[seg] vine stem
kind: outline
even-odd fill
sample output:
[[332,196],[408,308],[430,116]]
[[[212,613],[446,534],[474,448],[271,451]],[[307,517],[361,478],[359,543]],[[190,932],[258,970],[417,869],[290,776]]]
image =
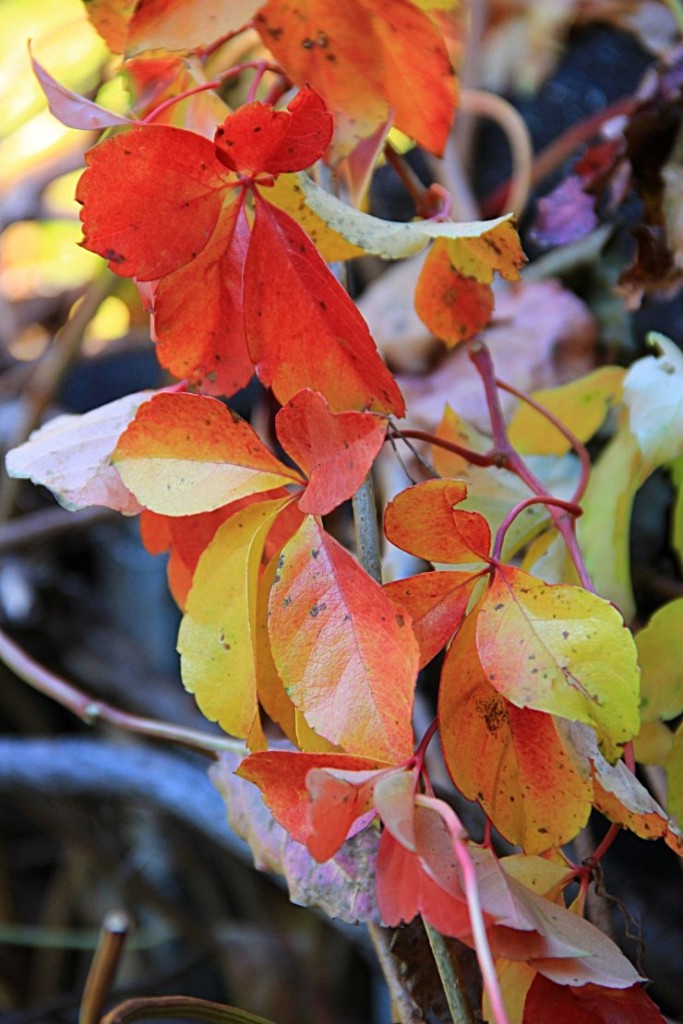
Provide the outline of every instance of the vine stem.
[[124,947],[128,932],[129,923],[128,918],[124,911],[112,911],[106,915],[100,933],[97,946],[86,981],[80,1007],[79,1024],[98,1024],[111,989]]
[[441,935],[427,920],[423,919],[425,929],[440,977],[448,980],[448,984],[444,983],[444,991],[453,1022],[453,1024],[474,1024],[472,1009],[464,995],[464,986],[462,977],[449,953],[448,948]]
[[241,63],[224,71],[209,82],[202,83],[184,91],[162,102],[137,123],[144,125],[150,124],[162,113],[167,109],[193,95],[209,90],[216,89],[231,77],[235,77],[245,70],[255,69],[261,77],[266,70],[279,75],[281,69],[277,65],[261,60],[254,60]]
[[159,996],[126,1000],[102,1018],[101,1024],[126,1024],[133,1021],[147,1019],[182,1018],[211,1022],[215,1024],[272,1024],[272,1022],[243,1010],[196,997],[180,996]]
[[[365,480],[353,498],[353,507],[359,559],[363,568],[381,586],[381,561],[377,520],[377,509],[371,473]],[[368,925],[369,933],[374,945],[390,991],[401,1014],[402,1024],[411,1024],[416,1019],[414,1005],[405,991],[388,950],[384,948],[386,937],[384,930],[375,925]],[[433,928],[427,931],[439,975],[449,1007],[467,1007],[467,997],[456,976],[446,943],[442,935]],[[472,1016],[453,1017],[456,1024],[470,1024]],[[499,1024],[507,1024],[502,1018]],[[426,929],[428,923],[423,919]]]
[[184,746],[215,759],[218,754],[225,751],[244,753],[244,745],[239,741],[128,713],[93,698],[66,680],[50,671],[35,661],[0,629],[0,659],[18,678],[72,712],[87,724],[91,725],[98,721],[106,722],[126,731]]

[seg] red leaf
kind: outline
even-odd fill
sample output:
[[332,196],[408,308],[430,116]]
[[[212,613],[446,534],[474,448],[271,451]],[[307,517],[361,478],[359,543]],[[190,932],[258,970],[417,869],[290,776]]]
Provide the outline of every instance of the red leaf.
[[100,143],[86,154],[87,169],[79,180],[75,198],[85,207],[82,212],[84,247],[104,257],[113,271],[121,276],[134,276],[143,281],[157,280],[195,259],[209,241],[223,205],[225,190],[234,179],[216,159],[213,142],[199,135],[175,127],[152,125],[133,129]]
[[[321,826],[322,814],[315,824],[311,818],[311,806],[312,794],[307,782],[310,773],[318,776],[329,775],[329,770],[338,769],[349,776],[373,774],[388,767],[376,761],[345,754],[310,754],[292,751],[273,750],[253,753],[241,762],[236,774],[258,786],[266,803],[276,819],[296,841],[305,845],[317,827],[323,832],[332,828],[342,833],[326,857],[318,856],[317,860],[325,860],[335,852],[347,836],[355,819],[367,810],[367,806],[350,817],[344,816],[344,826],[340,828],[338,822],[330,821],[327,828]],[[322,805],[326,802],[319,778],[313,777],[313,792],[322,795]],[[341,810],[346,816],[346,808],[337,808],[337,818]]]
[[245,271],[245,316],[248,347],[259,377],[274,393],[283,405],[306,386],[322,393],[333,411],[368,408],[403,416],[405,408],[398,386],[381,359],[365,322],[349,297],[333,276],[309,238],[293,219],[258,195],[255,204],[256,213]]
[[417,646],[408,621],[343,547],[326,534],[319,522],[309,517],[282,551],[280,569],[271,593],[269,625],[273,657],[291,699],[318,734],[354,753],[396,763],[412,753],[411,713],[418,658]]
[[665,1019],[640,985],[635,985],[625,989],[604,988],[591,984],[576,988],[555,984],[539,974],[531,984],[524,1006],[523,1024],[535,1024],[547,1020],[557,1024],[578,1024],[582,1022],[593,1024],[665,1024]]
[[383,444],[386,431],[386,422],[375,415],[357,412],[332,413],[323,396],[305,388],[290,400],[276,416],[276,430],[280,441],[285,449],[309,478],[307,487],[299,502],[299,508],[306,513],[324,515],[353,495],[363,482]]
[[472,338],[484,329],[490,320],[494,305],[492,292],[489,285],[459,272],[450,259],[447,239],[438,239],[429,251],[418,280],[415,295],[415,308],[419,316],[432,333],[452,346]]
[[273,174],[303,170],[322,157],[330,141],[333,130],[333,119],[320,96],[311,88],[302,88],[285,110],[275,110],[270,104],[255,102],[244,105],[228,117],[215,133],[216,155],[225,166],[243,175],[252,175],[263,172]]
[[419,912],[442,934],[457,937],[470,935],[469,914],[466,901],[457,899],[438,885],[425,870],[416,854],[411,852],[398,842],[388,830],[384,830],[380,839],[377,861],[377,900],[383,923],[387,926],[394,927],[412,920]]
[[420,663],[423,668],[445,646],[461,624],[473,589],[481,574],[456,571],[433,571],[385,584],[384,589],[390,599],[407,610],[413,621],[413,628],[420,650]]
[[485,518],[477,513],[458,510],[454,507],[467,497],[467,488],[463,482],[450,480],[432,480],[411,487],[400,493],[387,507],[384,520],[384,527],[387,538],[399,547],[426,560],[453,564],[487,560],[491,543],[490,530]]
[[247,384],[253,375],[253,366],[246,346],[242,304],[243,272],[250,235],[241,200],[235,200],[224,212],[207,244],[195,259],[158,282],[153,292],[153,327],[159,362],[178,378],[188,378],[208,393],[229,396]]

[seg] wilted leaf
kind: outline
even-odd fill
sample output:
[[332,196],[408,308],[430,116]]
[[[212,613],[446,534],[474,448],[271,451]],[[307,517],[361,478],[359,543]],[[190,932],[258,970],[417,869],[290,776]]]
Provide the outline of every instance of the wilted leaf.
[[[588,441],[601,426],[610,409],[619,402],[621,395],[621,385],[625,372],[621,367],[605,366],[585,376],[555,388],[532,392],[530,397],[554,414],[582,443]],[[570,443],[550,421],[524,402],[520,402],[508,427],[508,436],[513,447],[521,453],[530,453],[542,455],[563,455],[572,449]]]
[[185,688],[194,694],[201,711],[209,720],[218,722],[225,731],[241,738],[248,737],[257,713],[256,628],[258,578],[266,537],[273,521],[288,499],[251,504],[233,515],[220,527],[199,560],[194,575],[178,637],[178,649],[181,656],[181,674]]
[[281,444],[308,477],[306,489],[299,501],[299,508],[306,513],[324,515],[353,495],[363,482],[383,444],[387,427],[385,420],[369,413],[353,412],[332,413],[323,396],[309,389],[304,389],[292,398],[276,415],[276,431]]
[[513,567],[499,566],[479,610],[477,626],[477,646],[486,677],[496,690],[519,707],[528,707],[594,726],[609,760],[617,759],[623,745],[637,733],[639,726],[638,706],[639,674],[633,637],[612,605],[580,587],[547,584]]
[[592,787],[588,762],[582,772],[559,734],[552,716],[529,708],[517,708],[495,690],[484,674],[476,648],[476,609],[466,618],[448,652],[442,670],[439,694],[440,737],[446,764],[456,786],[469,799],[478,801],[496,828],[511,842],[519,845],[530,855],[571,841],[586,823],[591,809]]
[[412,747],[411,711],[419,651],[407,617],[400,613],[380,588],[361,568],[352,556],[309,517],[282,552],[280,569],[271,593],[269,626],[273,656],[290,697],[316,732],[352,753],[394,762],[411,755]]
[[348,0],[344,5],[325,0],[304,0],[293,9],[287,0],[269,0],[258,12],[254,22],[264,42],[291,80],[302,86],[308,83],[320,93],[335,116],[343,152],[347,152],[361,139],[369,136],[393,112],[395,125],[438,156],[443,150],[455,109],[454,79],[443,39],[431,18],[408,0]]
[[375,829],[367,829],[347,842],[333,858],[324,864],[318,864],[303,846],[291,839],[288,834],[273,818],[256,786],[232,774],[240,760],[238,756],[222,754],[218,763],[210,769],[210,777],[226,802],[230,826],[249,843],[257,869],[285,875],[291,901],[299,905],[317,907],[329,915],[350,923],[379,921],[376,903],[374,870],[379,836]]
[[384,529],[387,539],[399,547],[428,561],[456,564],[484,561],[488,558],[491,540],[488,524],[482,516],[474,512],[466,512],[456,508],[467,496],[467,487],[459,480],[432,480],[411,487],[403,491],[387,506],[384,519]]
[[204,396],[180,393],[159,395],[144,407],[120,439],[113,458],[123,480],[145,507],[169,515],[187,515],[210,510],[245,496],[301,480],[297,472],[280,463],[269,451],[248,424],[217,400]]
[[139,513],[141,506],[122,481],[117,469],[110,464],[111,455],[121,434],[129,424],[142,404],[150,401],[154,394],[150,391],[135,393],[81,415],[63,414],[32,433],[28,441],[9,452],[6,458],[7,471],[11,477],[26,478],[48,487],[63,506],[73,511],[94,505],[101,505],[128,515]]

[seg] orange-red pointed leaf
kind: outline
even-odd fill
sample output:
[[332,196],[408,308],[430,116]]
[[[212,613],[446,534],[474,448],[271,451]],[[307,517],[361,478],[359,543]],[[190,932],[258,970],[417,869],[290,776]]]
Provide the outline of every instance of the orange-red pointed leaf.
[[308,237],[291,217],[257,196],[255,220],[245,270],[245,321],[248,346],[259,377],[263,383],[271,387],[282,405],[306,386],[322,393],[333,411],[367,408],[403,416],[404,403],[396,382],[382,361],[366,324],[354,304],[333,276]]
[[513,567],[502,566],[497,569],[479,611],[477,626],[477,648],[486,677],[496,690],[519,707],[533,708],[594,726],[608,759],[615,760],[623,745],[637,733],[639,726],[638,705],[639,675],[634,640],[615,607],[580,587],[548,584]]
[[188,50],[208,44],[237,29],[249,21],[258,5],[258,0],[232,0],[228,3],[218,4],[213,0],[146,0],[137,3],[135,13],[128,28],[127,51],[131,54],[151,49]]
[[412,748],[411,712],[418,659],[417,646],[407,616],[399,612],[375,582],[360,567],[353,557],[323,530],[318,521],[308,518],[293,539],[282,549],[280,570],[271,594],[270,635],[274,660],[291,698],[317,733],[353,753],[395,762],[410,755]]
[[278,437],[284,448],[308,477],[308,485],[298,505],[303,512],[324,515],[353,495],[363,482],[383,444],[386,431],[386,421],[371,414],[356,412],[332,413],[323,396],[306,388],[293,397],[276,416],[276,428]]
[[640,984],[623,989],[604,988],[597,984],[590,984],[579,987],[572,987],[556,984],[539,974],[532,983],[525,1001],[522,1024],[535,1024],[547,1020],[557,1024],[577,1024],[583,1022],[594,1024],[666,1024],[665,1019]]
[[256,15],[255,24],[264,42],[292,80],[301,85],[308,83],[317,90],[337,119],[342,149],[348,152],[359,140],[369,136],[393,113],[396,126],[436,154],[442,153],[455,109],[454,82],[444,42],[433,20],[409,0],[346,0],[345,4],[328,0],[304,0],[294,7],[286,0],[269,0]]
[[496,828],[511,842],[520,845],[528,854],[539,853],[572,840],[589,819],[593,791],[588,763],[580,770],[559,735],[552,716],[526,708],[517,708],[496,691],[483,673],[476,647],[476,615],[474,611],[464,622],[450,648],[443,665],[439,695],[440,737],[446,764],[456,786],[468,799],[478,800]]
[[152,125],[133,129],[98,144],[86,154],[88,168],[79,180],[75,198],[84,206],[82,213],[84,247],[104,257],[115,273],[148,281],[160,278],[195,259],[210,239],[224,200],[224,190],[232,175],[216,160],[213,142],[199,135],[173,127]]
[[447,644],[462,622],[475,584],[480,578],[480,574],[456,571],[434,571],[385,584],[385,591],[392,601],[406,609],[412,618],[413,628],[420,650],[420,662],[422,668]]
[[137,417],[122,436],[114,454],[114,461],[125,483],[145,507],[170,515],[187,515],[210,510],[250,494],[265,491],[300,479],[297,473],[275,459],[248,424],[215,399],[199,395],[162,393],[142,407]]
[[243,315],[243,272],[250,235],[242,203],[237,201],[230,204],[219,219],[208,243],[195,259],[160,280],[153,289],[152,305],[154,338],[159,362],[178,378],[188,378],[205,392],[229,396],[247,384],[252,377],[253,367],[246,345]]
[[227,168],[244,175],[251,175],[261,172],[276,174],[301,170],[311,165],[322,157],[330,141],[333,130],[333,119],[320,96],[311,88],[303,88],[285,110],[275,110],[270,103],[254,102],[245,105],[227,117],[223,125],[215,133],[216,156]]
[[400,493],[387,507],[384,520],[384,527],[387,538],[398,547],[429,561],[458,564],[484,560],[488,557],[491,540],[489,527],[485,519],[477,513],[457,510],[456,506],[467,497],[467,488],[462,482],[449,480],[432,480],[411,487]]

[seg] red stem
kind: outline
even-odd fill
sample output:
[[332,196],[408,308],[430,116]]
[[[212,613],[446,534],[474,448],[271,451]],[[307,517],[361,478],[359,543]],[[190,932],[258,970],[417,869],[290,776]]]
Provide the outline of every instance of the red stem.
[[144,125],[150,124],[163,112],[175,104],[192,95],[208,90],[218,88],[222,83],[230,78],[235,77],[244,71],[250,69],[256,69],[261,71],[261,75],[267,70],[279,73],[281,69],[277,65],[259,60],[242,63],[226,70],[209,82],[198,85],[182,92],[164,101],[156,107],[139,122]]
[[580,516],[583,511],[581,507],[571,502],[556,498],[546,494],[530,497],[520,502],[508,513],[497,531],[491,558],[495,562],[500,561],[502,548],[505,536],[514,519],[526,508],[534,504],[542,503],[548,507],[553,506],[563,509],[575,517]]
[[394,436],[407,439],[420,440],[458,455],[473,465],[489,467],[497,464],[495,453],[479,453],[428,432],[416,429],[402,429],[394,427]]

